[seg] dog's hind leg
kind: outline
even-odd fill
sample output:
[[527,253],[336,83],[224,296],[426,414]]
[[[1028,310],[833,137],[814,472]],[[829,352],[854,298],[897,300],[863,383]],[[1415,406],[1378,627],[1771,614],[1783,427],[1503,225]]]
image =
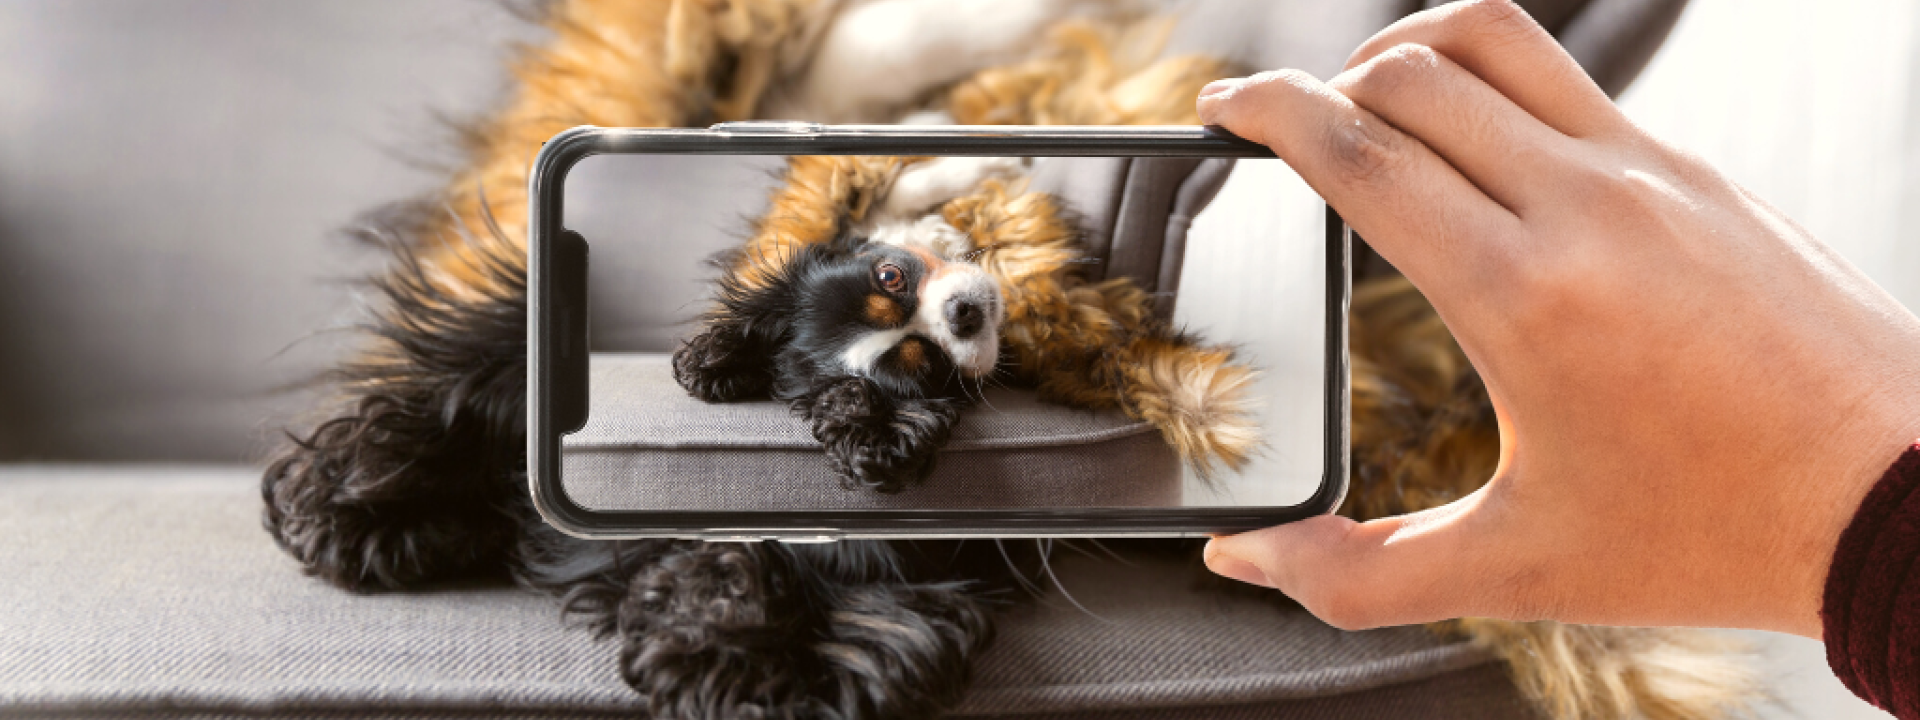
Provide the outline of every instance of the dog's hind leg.
[[516,520],[507,514],[523,493],[516,486],[524,476],[525,315],[523,266],[509,241],[469,239],[466,273],[487,283],[460,283],[432,273],[405,247],[396,247],[398,266],[372,283],[387,302],[367,328],[375,341],[354,361],[329,375],[337,395],[324,412],[330,414],[303,435],[290,434],[264,473],[265,525],[277,542],[312,573],[349,589],[395,588],[497,567],[512,542]]

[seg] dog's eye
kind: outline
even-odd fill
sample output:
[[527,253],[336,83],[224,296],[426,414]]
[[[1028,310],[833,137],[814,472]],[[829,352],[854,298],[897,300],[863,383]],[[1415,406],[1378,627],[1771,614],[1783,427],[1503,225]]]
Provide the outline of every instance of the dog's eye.
[[899,292],[904,289],[906,282],[904,272],[894,264],[880,264],[875,269],[875,279],[883,289],[889,292]]

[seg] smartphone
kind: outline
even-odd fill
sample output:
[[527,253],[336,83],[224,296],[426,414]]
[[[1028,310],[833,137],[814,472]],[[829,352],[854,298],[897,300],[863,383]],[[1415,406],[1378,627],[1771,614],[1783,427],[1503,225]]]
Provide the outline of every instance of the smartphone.
[[[1341,219],[1269,150],[1213,127],[843,126],[751,121],[696,129],[574,128],[550,139],[535,160],[530,186],[528,477],[538,512],[563,533],[594,538],[668,537],[803,542],[845,538],[1199,536],[1272,526],[1334,511],[1347,491],[1349,450],[1347,324],[1351,236]],[[1060,388],[1114,387],[1050,365],[1027,301],[1041,276],[1081,289],[1129,277],[1160,330],[1224,349],[1259,374],[1244,391],[1259,428],[1259,446],[1238,470],[1203,472],[1182,458],[1142,401],[1062,403]],[[1072,253],[1025,266],[1011,246],[1034,234],[990,238],[972,218],[999,211],[1007,227],[1043,206]],[[813,299],[751,302],[751,332],[713,320],[720,279],[731,273],[736,295],[776,281]],[[895,413],[873,425],[846,425],[838,395],[808,390],[817,381],[876,394],[856,402]],[[703,370],[675,374],[676,351],[758,368],[708,383]],[[942,390],[893,392],[901,366]],[[951,420],[936,432],[913,429],[937,407]],[[782,227],[814,239],[782,243]],[[868,181],[853,166],[894,173]]]

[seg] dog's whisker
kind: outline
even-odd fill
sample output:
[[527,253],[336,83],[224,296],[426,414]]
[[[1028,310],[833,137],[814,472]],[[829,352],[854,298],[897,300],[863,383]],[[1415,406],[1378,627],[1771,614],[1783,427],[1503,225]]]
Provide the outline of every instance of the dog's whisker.
[[1007,551],[1003,540],[996,538],[992,541],[1016,583],[1033,597],[1038,598],[1043,594],[1044,590],[1031,581],[1019,567]]
[[1006,414],[987,400],[985,384],[986,376],[983,376],[977,379],[979,397],[981,403],[996,413],[1001,414]]
[[1104,553],[1107,557],[1128,567],[1138,567],[1138,564],[1126,558],[1117,552],[1111,549],[1098,539],[1088,539],[1087,542]]
[[1093,612],[1077,600],[1060,579],[1056,572],[1052,569],[1049,557],[1051,553],[1052,539],[1039,539],[1035,541],[1040,549],[1040,559],[1042,571],[1067,602],[1082,613],[1100,622],[1116,626],[1118,623]]

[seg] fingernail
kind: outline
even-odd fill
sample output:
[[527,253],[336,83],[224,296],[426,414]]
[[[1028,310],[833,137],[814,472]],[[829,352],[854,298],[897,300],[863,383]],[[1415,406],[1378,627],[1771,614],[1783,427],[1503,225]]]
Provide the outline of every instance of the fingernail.
[[1202,88],[1199,97],[1205,98],[1231,90],[1242,84],[1246,78],[1224,78],[1211,82]]
[[1224,553],[1212,552],[1210,547],[1206,557],[1206,564],[1209,569],[1219,575],[1242,582],[1271,588],[1275,586],[1258,567],[1248,562]]

